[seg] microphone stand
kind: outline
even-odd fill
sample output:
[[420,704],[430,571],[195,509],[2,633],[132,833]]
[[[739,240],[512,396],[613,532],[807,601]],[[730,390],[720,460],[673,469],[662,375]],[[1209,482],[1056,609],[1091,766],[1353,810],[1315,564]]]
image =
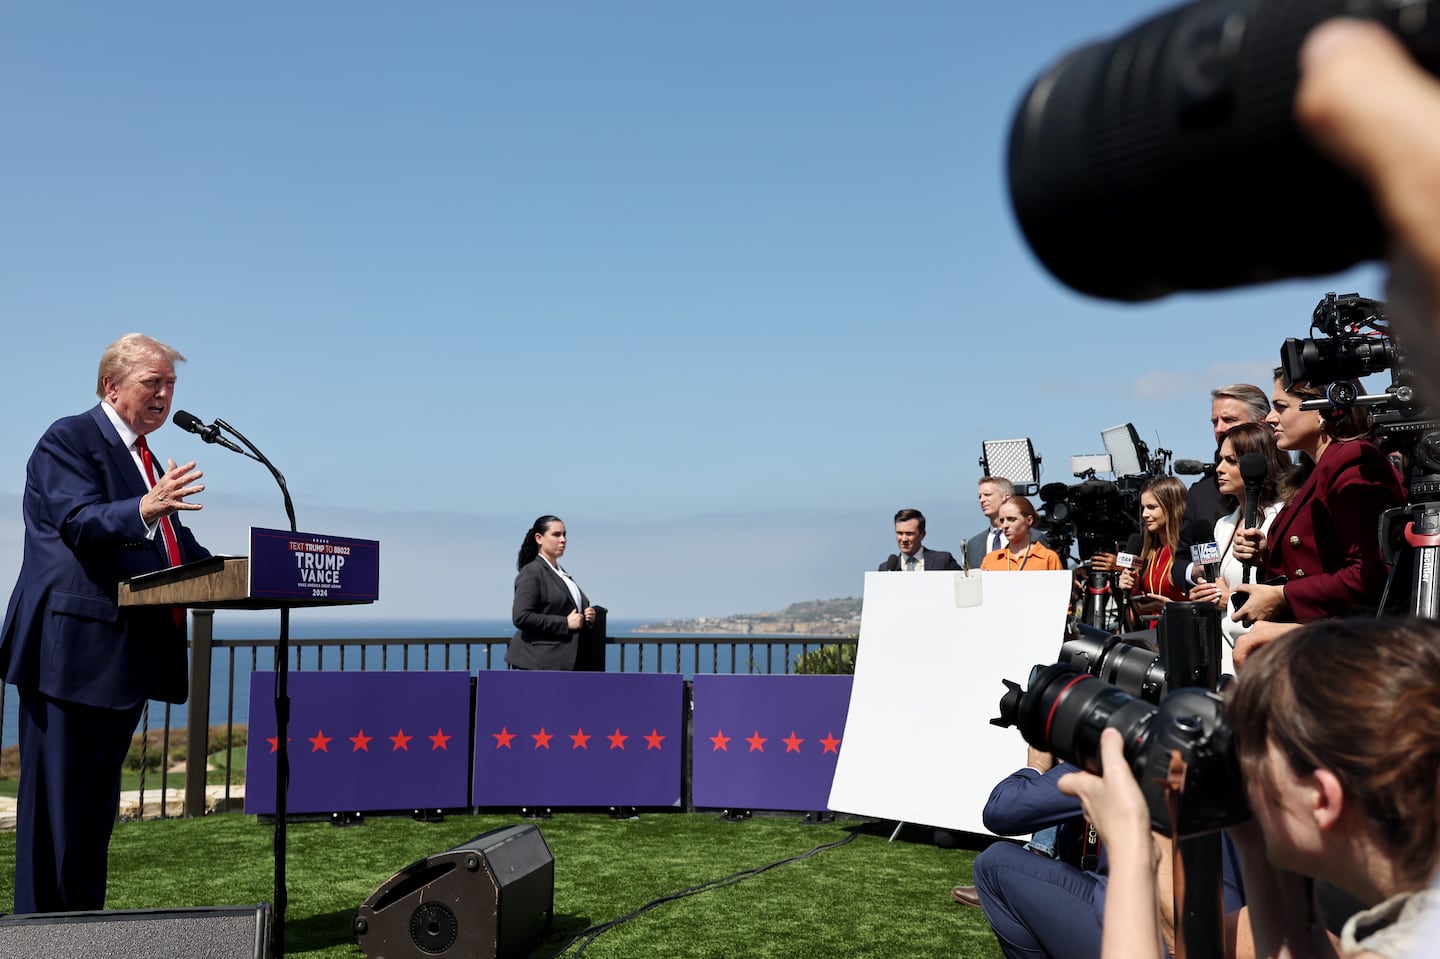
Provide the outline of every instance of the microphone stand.
[[[280,627],[274,658],[276,674],[274,704],[277,725],[275,807],[273,831],[274,880],[271,945],[273,959],[284,959],[284,922],[288,899],[286,884],[286,804],[289,774],[288,755],[288,728],[291,702],[288,693],[288,664],[290,605],[282,602],[278,607],[280,618]],[[292,533],[297,532],[296,518],[292,499],[284,476],[263,453],[240,432],[222,419],[216,418],[214,424],[234,435],[249,450],[252,457],[267,467],[279,486]]]

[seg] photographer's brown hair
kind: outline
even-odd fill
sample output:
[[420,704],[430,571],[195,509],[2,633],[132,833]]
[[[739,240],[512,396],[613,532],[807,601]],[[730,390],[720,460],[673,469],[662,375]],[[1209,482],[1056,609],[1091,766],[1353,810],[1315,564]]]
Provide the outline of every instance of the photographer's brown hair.
[[1440,807],[1435,798],[1440,788],[1440,625],[1428,619],[1333,619],[1314,623],[1262,646],[1249,657],[1227,702],[1227,716],[1234,729],[1236,749],[1245,778],[1270,789],[1266,744],[1273,741],[1297,774],[1308,775],[1318,768],[1330,770],[1342,784],[1347,802],[1356,803],[1392,860],[1415,882],[1428,884],[1440,858]]

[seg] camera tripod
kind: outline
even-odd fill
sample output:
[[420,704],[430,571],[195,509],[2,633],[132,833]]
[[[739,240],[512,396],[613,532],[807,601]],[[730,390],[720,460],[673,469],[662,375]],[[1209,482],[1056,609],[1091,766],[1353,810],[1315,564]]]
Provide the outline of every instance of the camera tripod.
[[[1390,509],[1381,514],[1379,525],[1380,545],[1385,562],[1390,566],[1392,580],[1397,567],[1398,552],[1394,546],[1393,530],[1404,520],[1403,534],[1404,546],[1409,548],[1413,562],[1409,614],[1432,619],[1440,618],[1440,582],[1440,514],[1440,502],[1423,502]],[[1385,609],[1392,581],[1388,580],[1380,605],[1381,612]]]
[[1123,628],[1126,602],[1123,592],[1118,588],[1118,573],[1114,571],[1097,571],[1087,565],[1082,582],[1083,595],[1077,622],[1103,630],[1114,628],[1118,631]]

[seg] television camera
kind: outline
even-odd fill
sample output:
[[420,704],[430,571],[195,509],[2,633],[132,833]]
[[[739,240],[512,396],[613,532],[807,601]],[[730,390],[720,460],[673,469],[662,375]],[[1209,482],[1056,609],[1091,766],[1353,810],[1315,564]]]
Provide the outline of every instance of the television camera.
[[[1440,555],[1440,421],[1420,395],[1418,379],[1404,344],[1392,334],[1385,303],[1351,293],[1329,293],[1319,301],[1312,315],[1311,332],[1321,336],[1286,339],[1281,351],[1282,382],[1288,390],[1297,380],[1325,388],[1326,399],[1305,401],[1300,408],[1318,410],[1324,415],[1343,415],[1356,406],[1369,408],[1375,444],[1398,461],[1404,475],[1408,504],[1382,513],[1379,534],[1380,546],[1394,578],[1401,552],[1396,544],[1423,551],[1412,564],[1409,612],[1431,618],[1440,617],[1440,594],[1435,571]],[[1361,393],[1358,378],[1389,370],[1391,383],[1382,393],[1368,395]]]

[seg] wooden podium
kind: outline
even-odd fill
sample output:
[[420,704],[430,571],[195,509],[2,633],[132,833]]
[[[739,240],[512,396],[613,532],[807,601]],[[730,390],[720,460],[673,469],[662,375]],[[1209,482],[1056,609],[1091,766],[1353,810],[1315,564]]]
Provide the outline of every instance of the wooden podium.
[[[118,603],[121,607],[154,606],[203,609],[278,609],[281,619],[275,648],[277,743],[277,760],[274,845],[275,867],[272,936],[273,955],[278,959],[284,954],[284,922],[287,900],[285,877],[285,790],[288,777],[288,661],[290,608],[367,604],[378,599],[378,543],[323,535],[251,528],[251,557],[216,556],[134,577],[119,584]],[[210,644],[192,641],[190,677],[191,698],[187,714],[188,743],[208,742]],[[204,775],[186,775],[186,812],[204,805]]]

